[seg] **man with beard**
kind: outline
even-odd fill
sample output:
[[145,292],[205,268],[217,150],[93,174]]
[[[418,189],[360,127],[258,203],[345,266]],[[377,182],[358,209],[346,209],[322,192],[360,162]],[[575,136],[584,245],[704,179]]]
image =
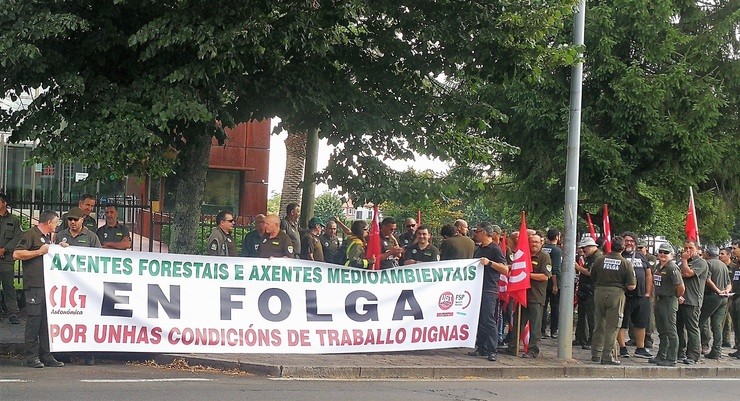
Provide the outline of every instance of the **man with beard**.
[[624,241],[624,249],[622,256],[630,262],[636,275],[637,287],[633,290],[627,290],[625,294],[626,299],[621,330],[619,331],[617,340],[620,347],[620,357],[627,358],[629,357],[625,339],[630,323],[634,326],[635,341],[637,346],[634,357],[649,359],[654,356],[645,348],[645,334],[650,322],[651,296],[653,288],[653,275],[649,262],[642,253],[638,252],[636,247],[637,235],[631,232],[626,232],[622,234]]

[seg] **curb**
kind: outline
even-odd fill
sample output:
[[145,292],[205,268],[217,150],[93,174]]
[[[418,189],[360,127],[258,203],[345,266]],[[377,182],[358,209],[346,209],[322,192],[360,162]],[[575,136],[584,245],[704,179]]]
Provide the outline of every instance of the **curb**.
[[292,379],[325,379],[348,380],[354,379],[375,380],[398,379],[515,379],[525,380],[532,379],[574,378],[615,379],[628,378],[682,379],[701,378],[740,378],[740,367],[696,366],[686,367],[624,366],[516,366],[470,367],[406,366],[380,367],[336,366],[295,366],[271,364],[259,364],[173,354],[162,354],[155,358],[155,362],[167,364],[179,359],[185,360],[190,366],[200,365],[217,369],[231,370],[236,369],[259,376]]

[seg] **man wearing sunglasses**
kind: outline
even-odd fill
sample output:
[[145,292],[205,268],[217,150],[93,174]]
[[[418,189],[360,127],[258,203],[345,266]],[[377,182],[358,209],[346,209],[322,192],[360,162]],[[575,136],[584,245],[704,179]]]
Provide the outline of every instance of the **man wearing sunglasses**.
[[406,230],[403,234],[399,235],[398,240],[400,246],[406,248],[411,244],[415,242],[415,238],[417,227],[417,223],[415,219],[411,218],[407,218],[404,223]]
[[[98,225],[97,219],[91,216],[96,204],[96,200],[95,197],[89,194],[83,194],[78,201],[78,207],[83,213],[83,225],[91,231],[96,232]],[[68,224],[67,215],[65,214],[61,216],[61,225],[57,229],[57,233],[68,228]]]
[[214,227],[207,241],[208,247],[208,255],[215,256],[238,256],[235,243],[232,236],[233,227],[235,223],[234,218],[232,213],[228,211],[220,211],[216,217],[217,226]]
[[663,366],[675,366],[678,352],[678,335],[676,325],[676,315],[679,303],[678,298],[683,296],[685,289],[683,280],[681,276],[680,269],[673,261],[673,247],[667,243],[662,243],[658,250],[658,262],[653,276],[656,301],[655,308],[655,319],[660,341],[658,352],[655,358],[651,358],[648,362]]

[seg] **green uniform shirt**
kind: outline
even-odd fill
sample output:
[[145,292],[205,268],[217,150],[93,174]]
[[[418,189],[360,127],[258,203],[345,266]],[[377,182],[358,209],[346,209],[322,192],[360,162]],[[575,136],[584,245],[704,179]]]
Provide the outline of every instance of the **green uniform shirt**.
[[306,260],[310,260],[309,255],[312,254],[313,256],[313,260],[323,262],[324,260],[323,248],[318,236],[315,235],[310,232],[308,232],[303,238],[301,242],[302,244],[301,258]]
[[[24,283],[24,289],[35,288],[44,288],[43,256],[38,256],[21,262],[22,264]],[[23,233],[15,250],[25,250],[34,251],[39,249],[45,244],[49,244],[52,242],[35,226]]]
[[127,228],[123,225],[118,223],[115,226],[111,227],[106,224],[97,229],[96,234],[101,242],[101,243],[114,242],[120,242],[126,238],[130,238],[130,234]]
[[58,233],[56,237],[58,243],[66,242],[71,246],[78,246],[95,247],[100,248],[102,246],[96,234],[88,229],[87,227],[83,227],[81,233],[75,237],[72,234],[69,230],[69,228],[63,230]]
[[293,242],[289,236],[284,231],[279,231],[275,238],[271,238],[266,234],[263,238],[258,250],[258,257],[262,258],[279,257],[288,257],[292,258],[295,256]]
[[473,240],[467,237],[459,235],[457,235],[444,239],[441,243],[439,248],[441,260],[449,260],[468,259],[473,258],[475,250],[475,244]]
[[0,263],[6,263],[12,265],[14,261],[12,255],[12,254],[20,239],[23,233],[21,227],[21,223],[18,217],[9,212],[5,216],[0,216],[0,248],[5,248],[4,257],[0,259]]
[[287,220],[285,217],[281,222],[280,228],[288,235],[292,242],[293,249],[292,253],[295,255],[300,255],[302,245],[300,235],[299,228],[297,222],[294,224]]
[[[730,282],[730,278],[729,273],[725,264],[716,257],[707,260],[708,268],[708,278],[712,280],[716,287],[723,291]],[[704,293],[714,292],[710,289],[706,288]]]
[[656,270],[653,275],[654,287],[655,296],[676,296],[676,286],[677,286],[683,283],[679,267],[673,261],[669,260],[665,265],[655,267]]
[[423,250],[419,248],[419,244],[409,245],[406,249],[404,253],[404,260],[414,260],[417,262],[431,262],[439,260],[439,251],[434,245],[430,244]]
[[245,257],[258,257],[258,252],[259,246],[262,241],[262,235],[255,229],[246,234],[243,239],[241,253],[240,251],[240,256]]
[[[552,277],[552,264],[550,256],[541,250],[541,251],[531,256],[532,264],[532,273],[538,273],[545,274],[548,278],[548,279]],[[530,280],[531,287],[527,290],[527,303],[533,303],[544,304],[547,285],[547,281],[540,281]]]
[[690,269],[695,273],[693,276],[684,278],[684,283],[686,288],[685,293],[683,296],[685,300],[683,305],[700,306],[703,300],[704,291],[707,277],[708,277],[708,266],[705,260],[698,256],[694,256],[687,261]]
[[213,229],[211,234],[207,240],[208,247],[207,254],[213,256],[226,256],[233,257],[237,256],[236,245],[231,234],[225,232],[218,226]]
[[591,279],[596,287],[614,287],[626,290],[627,286],[636,285],[636,278],[634,270],[629,262],[617,252],[612,252],[598,259],[591,270]]
[[[324,261],[328,263],[341,263],[339,253],[341,247],[339,239],[337,236],[329,237],[326,233],[322,233],[319,238],[322,245],[322,249],[324,253]],[[343,259],[345,255],[341,255],[341,259]]]

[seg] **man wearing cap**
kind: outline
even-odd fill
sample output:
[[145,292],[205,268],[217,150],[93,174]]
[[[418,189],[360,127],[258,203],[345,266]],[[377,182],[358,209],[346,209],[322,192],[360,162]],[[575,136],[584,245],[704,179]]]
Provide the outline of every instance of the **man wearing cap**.
[[20,219],[8,211],[7,206],[10,200],[4,193],[0,193],[0,284],[4,298],[10,324],[20,324],[19,316],[20,312],[17,301],[17,293],[14,284],[14,263],[13,252],[23,233]]
[[[656,266],[657,268],[657,259],[654,255],[649,252],[648,247],[647,241],[640,239],[642,240],[638,240],[637,247],[638,252],[644,256],[653,272]],[[649,327],[646,331],[645,338],[645,348],[652,348],[654,342],[652,337],[652,333],[656,331],[655,321],[653,312],[654,308],[654,299],[655,298],[651,297],[650,312],[650,320]],[[630,336],[633,336],[634,331],[630,332]]]
[[80,246],[101,248],[102,246],[96,233],[85,227],[83,222],[86,215],[83,210],[78,207],[72,207],[66,215],[67,228],[64,229],[58,232],[56,236],[56,242],[63,246]]
[[258,249],[258,257],[263,258],[283,257],[292,258],[296,257],[292,239],[285,232],[280,229],[280,220],[276,214],[271,214],[266,216],[265,223],[265,233]]
[[659,366],[676,366],[678,346],[678,335],[676,325],[676,317],[678,309],[678,297],[683,296],[685,289],[679,268],[673,260],[673,247],[667,243],[662,243],[658,249],[658,262],[653,275],[655,299],[655,315],[656,325],[659,337],[659,347],[656,357],[649,360],[650,363],[655,363]]
[[[98,227],[97,224],[97,219],[90,215],[95,207],[96,203],[95,197],[89,194],[83,194],[80,198],[78,202],[78,208],[82,210],[84,217],[83,225],[91,231],[96,232]],[[57,228],[57,232],[67,228],[68,224],[67,215],[63,214],[61,217],[61,225]]]
[[574,345],[579,345],[584,349],[591,349],[591,345],[592,337],[595,325],[594,314],[594,288],[590,273],[595,262],[603,255],[593,238],[585,237],[579,245],[584,257],[584,262],[583,267],[576,262],[575,269],[579,274],[577,294],[578,302],[578,315]]
[[314,217],[309,220],[308,225],[309,230],[302,239],[301,259],[324,262],[324,258],[323,247],[319,237],[324,226],[323,222],[318,217]]
[[216,217],[217,226],[213,228],[212,232],[207,240],[208,247],[207,251],[208,255],[215,256],[226,256],[235,257],[237,256],[236,245],[232,235],[232,233],[235,222],[232,212],[227,211],[220,211]]
[[402,234],[398,236],[398,242],[400,246],[406,248],[415,241],[417,228],[417,223],[415,219],[411,218],[407,218],[404,223],[404,226],[407,230]]
[[326,224],[324,231],[319,237],[324,254],[324,261],[328,263],[342,264],[343,260],[346,255],[340,255],[341,244],[337,234],[337,224],[334,220],[330,220]]
[[710,336],[712,340],[711,352],[706,353],[705,357],[709,359],[719,359],[721,356],[721,349],[723,340],[722,325],[724,321],[727,299],[727,294],[729,294],[732,288],[729,273],[724,263],[718,259],[720,249],[716,246],[709,246],[705,251],[706,259],[708,266],[708,275],[706,282],[703,302],[702,303],[699,321],[702,349],[708,349]]
[[254,217],[255,229],[246,234],[243,239],[241,251],[239,256],[244,257],[257,257],[258,249],[265,231],[265,215],[259,214]]
[[409,243],[404,252],[404,256],[402,261],[402,265],[406,265],[418,263],[439,261],[439,251],[435,246],[430,243],[430,233],[428,227],[422,224],[415,232],[416,236],[416,240]]
[[679,298],[679,304],[677,316],[677,327],[679,339],[679,345],[678,358],[688,365],[693,365],[699,360],[701,353],[701,345],[699,325],[699,319],[708,273],[707,262],[699,256],[695,241],[686,240],[684,244],[684,249],[681,256],[681,273],[686,289],[683,297]]
[[54,367],[60,367],[65,365],[54,358],[50,351],[48,325],[45,295],[43,256],[48,253],[51,242],[51,235],[59,224],[59,218],[57,213],[48,209],[40,213],[37,226],[31,228],[24,233],[13,252],[13,259],[23,261],[24,284],[26,303],[26,310],[27,318],[24,336],[26,351],[26,365],[33,368]]
[[631,264],[620,254],[624,249],[624,237],[617,236],[612,239],[612,252],[602,256],[595,263],[590,272],[595,287],[594,296],[595,322],[592,345],[592,361],[607,365],[621,365],[620,361],[612,357],[617,334],[621,325],[625,302],[625,290],[633,290],[637,287],[637,283],[634,270]]

